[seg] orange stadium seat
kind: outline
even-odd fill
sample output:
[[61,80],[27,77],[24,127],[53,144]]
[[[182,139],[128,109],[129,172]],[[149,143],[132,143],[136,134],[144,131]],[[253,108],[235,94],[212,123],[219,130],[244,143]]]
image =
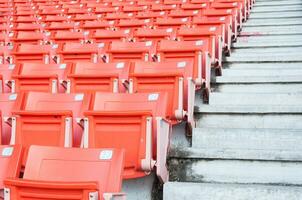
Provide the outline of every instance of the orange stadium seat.
[[18,64],[15,69],[12,75],[12,79],[14,82],[13,90],[17,92],[24,91],[30,91],[49,92],[53,93],[62,92],[66,91],[62,84],[64,81],[66,72],[70,69],[70,64],[51,64],[29,63],[24,63],[22,64]]
[[71,88],[67,88],[67,91],[74,92],[93,92],[97,91],[102,92],[115,92],[113,93],[121,92],[125,92],[125,88],[123,84],[127,81],[129,71],[130,63],[125,62],[111,63],[94,63],[82,62],[74,63],[71,69],[67,75],[69,86]]
[[142,28],[141,28],[138,28],[134,33],[134,39],[137,41],[152,41],[156,42],[162,39],[171,39],[175,38],[175,31],[173,28],[161,29]]
[[5,188],[4,184],[4,180],[7,178],[19,178],[21,167],[22,152],[22,148],[19,146],[12,146],[0,145],[0,194],[0,199],[3,200],[4,198],[4,188]]
[[195,83],[193,79],[193,62],[179,61],[181,62],[134,62],[129,77],[129,82],[130,84],[129,89],[130,93],[136,93],[167,92],[169,105],[168,106],[169,116],[174,120],[182,120],[186,114],[189,122],[193,124],[193,115],[195,95]]
[[110,62],[129,61],[151,61],[155,59],[154,55],[155,55],[156,48],[156,44],[153,44],[155,43],[151,41],[141,42],[125,42],[113,41],[110,46],[108,51],[109,55],[109,60]]
[[55,45],[45,45],[25,44],[21,43],[23,44],[16,45],[11,53],[13,57],[12,58],[12,59],[14,63],[23,62],[28,62],[49,63],[53,63],[53,59],[52,59],[55,53],[57,46]]
[[76,147],[80,145],[82,137],[82,131],[77,119],[81,118],[83,115],[83,111],[88,109],[90,99],[90,95],[85,95],[81,93],[77,94],[56,94],[36,92],[31,92],[27,93],[22,93],[17,100],[12,112],[17,123],[12,125],[12,135],[11,144],[19,144],[27,148],[32,145],[45,145],[49,146]]
[[196,85],[199,86],[204,83],[206,88],[210,89],[210,80],[211,62],[211,58],[209,52],[209,41],[205,40],[191,41],[181,41],[161,40],[158,46],[158,56],[159,61],[193,61],[194,63],[193,79],[196,81]]
[[26,198],[31,199],[37,198],[46,200],[59,199],[100,200],[110,200],[114,198],[125,199],[125,194],[120,193],[121,189],[124,155],[123,150],[109,148],[103,149],[91,149],[69,148],[32,146],[29,151],[23,178],[22,180],[17,177],[11,177],[4,180],[5,188],[5,192],[8,199],[21,200]]
[[94,44],[89,43],[85,44],[77,43],[63,43],[65,44],[61,44],[59,50],[57,51],[58,55],[56,61],[57,63],[76,62],[95,62],[93,63],[100,62],[107,62],[108,60],[105,53],[107,46],[107,44],[103,43],[92,43]]
[[97,30],[93,33],[92,37],[95,43],[96,42],[103,42],[120,41],[126,41],[131,39],[132,32],[130,29],[122,30],[116,30],[100,29],[102,30]]
[[156,164],[158,177],[164,182],[168,180],[168,173],[166,165],[166,161],[170,134],[170,123],[165,120],[168,115],[168,103],[166,93],[142,93],[138,94],[116,93],[100,93],[96,93],[89,111],[85,112],[83,146],[86,148],[121,148],[125,149],[125,159],[124,178],[135,178],[144,176],[150,173]]
[[0,125],[2,125],[0,129],[0,144],[9,144],[11,139],[11,126],[14,122],[12,120],[12,110],[15,104],[16,99],[18,95],[16,94],[0,94],[0,119],[1,117]]

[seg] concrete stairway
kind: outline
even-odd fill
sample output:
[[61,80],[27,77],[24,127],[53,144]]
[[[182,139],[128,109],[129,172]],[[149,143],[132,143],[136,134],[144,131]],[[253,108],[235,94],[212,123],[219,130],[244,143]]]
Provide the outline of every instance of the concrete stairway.
[[249,20],[244,25],[241,36],[234,45],[231,57],[227,57],[224,63],[223,76],[217,77],[214,83],[215,87],[209,98],[209,104],[204,104],[198,99],[196,109],[197,128],[193,130],[192,145],[184,145],[180,141],[171,150],[170,169],[171,173],[169,182],[164,185],[164,200],[283,200],[302,200],[302,194],[302,0],[257,0]]

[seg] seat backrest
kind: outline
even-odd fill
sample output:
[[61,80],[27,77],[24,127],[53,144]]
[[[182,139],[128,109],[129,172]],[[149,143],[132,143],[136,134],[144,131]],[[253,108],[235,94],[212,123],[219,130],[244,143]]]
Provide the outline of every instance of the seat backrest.
[[[12,116],[12,111],[17,99],[17,94],[2,94],[4,93],[0,94],[0,107],[2,122],[2,136],[0,139],[0,144],[9,144],[11,136],[11,126],[9,125],[5,122],[8,118]],[[1,141],[2,139],[2,143]]]
[[84,61],[87,62],[98,62],[101,60],[100,55],[104,53],[107,47],[108,46],[104,43],[98,43],[100,44],[95,43],[91,44],[71,43],[65,43],[60,46],[60,51],[59,49],[58,53],[60,56],[60,62]]
[[17,121],[17,127],[15,133],[15,143],[20,144],[26,147],[35,144],[44,145],[75,146],[79,146],[81,142],[82,131],[76,120],[79,118],[83,117],[83,111],[88,109],[90,101],[90,95],[85,94],[56,94],[37,92],[30,92],[26,93],[23,93],[17,101],[13,110],[14,115],[18,116]]
[[156,45],[155,43],[151,41],[141,42],[125,42],[113,41],[110,46],[109,49],[109,53],[110,53],[109,57],[111,62],[124,61],[152,61],[152,55],[154,54]]
[[172,28],[162,29],[154,29],[142,28],[138,28],[134,33],[134,38],[138,40],[139,41],[145,41],[157,39],[157,40],[164,39],[172,39],[175,33],[175,32]]
[[[37,62],[41,63],[41,62],[45,63],[47,59],[49,63],[49,57],[54,54],[56,50],[56,46],[54,45],[41,45],[29,44],[25,44],[21,43],[15,47],[13,52],[12,53],[15,57],[15,63],[24,62]],[[45,57],[48,56],[48,58]]]
[[60,81],[64,80],[65,74],[70,68],[70,64],[50,64],[30,63],[24,63],[17,65],[12,75],[12,79],[14,79],[16,84],[15,88],[16,92],[25,91],[34,91],[47,92],[51,92],[55,93],[59,91],[63,92],[65,90],[59,87]]
[[129,78],[128,77],[130,66],[130,62],[106,63],[77,62],[73,64],[72,68],[66,77],[70,80],[70,92],[93,92],[97,91],[104,92],[125,92],[125,88],[122,83]]
[[0,189],[1,191],[4,187],[3,180],[7,178],[19,178],[20,169],[21,169],[22,149],[21,147],[16,145],[14,146],[12,146],[0,145]]
[[69,148],[50,147],[36,146],[32,146],[29,151],[28,157],[24,173],[24,179],[39,181],[68,182],[88,182],[90,181],[97,182],[99,187],[99,196],[102,197],[102,194],[106,192],[112,193],[121,191],[122,176],[124,159],[124,151],[117,149],[91,149]]
[[132,94],[126,93],[108,93],[96,92],[93,98],[92,97],[92,102],[89,110],[96,111],[118,111],[122,112],[143,111],[151,111],[154,117],[159,116],[166,118],[167,114],[167,93],[136,93]]

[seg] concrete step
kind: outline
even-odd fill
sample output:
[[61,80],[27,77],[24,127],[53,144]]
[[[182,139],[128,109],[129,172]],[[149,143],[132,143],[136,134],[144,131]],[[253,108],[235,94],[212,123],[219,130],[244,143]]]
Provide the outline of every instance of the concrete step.
[[302,94],[293,94],[287,93],[287,94],[265,93],[250,93],[247,91],[243,93],[223,93],[215,92],[211,93],[210,97],[209,98],[209,105],[213,106],[218,105],[227,105],[225,106],[234,105],[245,105],[249,106],[256,105],[262,106],[266,105],[271,106],[302,106]]
[[[298,130],[269,129],[239,128],[195,128],[193,131],[192,144],[192,148],[197,149],[209,158],[213,152],[218,152],[219,158],[228,159],[243,159],[272,160],[280,160],[297,161],[297,160],[302,161],[302,154],[300,153],[302,149],[302,129]],[[258,157],[255,157],[256,153]]]
[[299,0],[293,0],[289,1],[267,1],[257,2],[254,6],[255,10],[258,7],[271,7],[275,6],[277,7],[281,6],[294,5],[302,5],[302,2]]
[[252,76],[262,77],[265,76],[263,77],[281,76],[279,75],[285,76],[289,76],[302,75],[302,68],[294,69],[289,69],[285,68],[281,69],[265,69],[261,68],[255,69],[236,69],[232,68],[230,69],[223,69],[222,74],[223,72],[223,76],[228,77],[234,77],[249,76],[254,77]]
[[175,181],[190,182],[221,183],[255,184],[269,184],[292,185],[302,185],[302,162],[266,161],[235,160],[211,160],[191,159],[187,159],[171,159],[169,163],[170,169],[172,169],[170,176],[170,180],[173,181],[175,176]]
[[260,19],[253,19],[249,20],[245,23],[243,25],[244,29],[245,27],[264,26],[275,26],[288,25],[286,26],[293,25],[301,25],[302,23],[302,18],[279,18],[275,19],[264,19],[266,20]]
[[302,33],[302,25],[298,25],[290,26],[292,25],[277,26],[273,25],[271,26],[266,26],[248,27],[244,27],[242,31],[241,33],[240,31],[240,36],[256,36],[275,35],[301,35]]
[[266,12],[264,13],[275,12],[294,11],[302,11],[302,4],[295,4],[293,5],[289,4],[291,5],[274,6],[258,6],[254,7],[251,11],[251,13],[261,13]]
[[232,76],[221,76],[216,78],[216,83],[259,83],[302,83],[302,77],[299,75],[295,76],[282,76],[282,74],[281,74],[278,76],[236,76],[230,77]]
[[256,83],[252,84],[236,83],[228,83],[224,84],[218,84],[214,85],[214,90],[215,92],[226,93],[242,93],[247,91],[250,93],[297,93],[301,94],[302,92],[302,82],[301,84],[291,83],[282,84],[278,83],[268,83],[264,84],[262,83],[258,84]]
[[295,62],[291,63],[224,63],[223,67],[224,67],[223,71],[225,69],[243,69],[241,70],[248,69],[246,70],[252,69],[256,69],[254,70],[260,69],[260,70],[264,69],[279,70],[286,69],[293,70],[298,69],[302,69],[302,61],[301,63]]
[[249,18],[250,19],[261,19],[278,18],[291,18],[302,17],[302,13],[299,11],[284,11],[286,12],[282,12],[282,14],[281,14],[277,12],[258,13],[252,13]]
[[[196,111],[195,116],[196,120],[196,127],[209,128],[254,128],[277,129],[289,129],[287,130],[296,129],[302,129],[302,122],[301,124],[302,117],[301,108],[293,108],[292,113],[288,112],[281,113],[281,108],[279,108],[279,112],[267,112],[270,110],[266,110],[260,106],[257,113],[256,106],[252,107],[242,106],[234,106],[234,110],[231,106],[228,107],[224,106],[216,107],[210,106],[213,110],[207,109],[207,106],[203,106],[199,107],[199,111]],[[274,111],[278,111],[277,108]],[[268,108],[267,106],[264,108]]]
[[272,186],[256,184],[215,184],[211,183],[173,182],[169,182],[164,185],[164,200],[191,200],[195,199],[204,200],[298,200],[302,199],[302,188],[295,186],[290,187],[288,186]]
[[242,48],[251,48],[258,47],[256,48],[263,47],[301,47],[302,45],[302,35],[263,35],[265,36],[260,36],[252,37],[254,36],[248,37],[239,37],[237,38],[237,42],[232,45],[235,49]]

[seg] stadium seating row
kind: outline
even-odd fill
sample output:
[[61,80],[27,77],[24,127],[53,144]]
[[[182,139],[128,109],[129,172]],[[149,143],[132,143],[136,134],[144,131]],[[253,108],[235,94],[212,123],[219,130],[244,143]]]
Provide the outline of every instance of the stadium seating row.
[[167,93],[139,93],[135,94],[121,93],[104,93],[86,94],[80,93],[74,94],[57,94],[34,92],[14,94],[2,94],[0,103],[2,116],[2,144],[21,145],[25,150],[25,155],[22,163],[25,164],[26,160],[27,149],[32,145],[56,146],[65,147],[100,148],[112,148],[125,149],[125,163],[124,178],[134,178],[144,176],[152,170],[156,164],[158,174],[163,181],[167,180],[166,157],[171,128],[171,121],[175,119],[174,114],[169,110],[170,106]]
[[191,129],[194,125],[193,113],[196,89],[204,88],[206,95],[210,90],[211,67],[220,72],[223,52],[230,56],[231,41],[235,41],[243,21],[247,20],[254,0],[82,0],[0,0],[0,199],[10,200],[39,199],[120,200],[127,196],[121,192],[122,180],[144,177],[154,171],[162,183],[168,180],[166,161],[172,127],[176,123],[186,121]]

